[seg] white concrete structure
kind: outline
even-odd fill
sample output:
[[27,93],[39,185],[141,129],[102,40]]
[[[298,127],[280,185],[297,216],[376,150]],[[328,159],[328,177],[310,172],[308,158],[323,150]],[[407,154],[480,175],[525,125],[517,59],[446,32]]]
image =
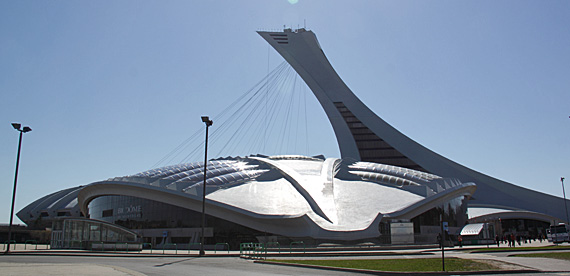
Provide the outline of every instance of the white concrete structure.
[[[459,179],[463,182],[472,182],[477,184],[477,192],[468,203],[470,207],[493,208],[516,212],[524,218],[544,220],[548,222],[565,220],[564,200],[558,197],[531,190],[502,181],[470,169],[454,162],[426,148],[407,137],[380,118],[358,99],[337,74],[326,57],[314,33],[303,29],[294,30],[286,29],[282,32],[258,32],[297,72],[310,88],[324,109],[335,132],[342,158],[352,158],[365,161],[394,165]],[[490,219],[498,219],[500,214],[490,212],[482,215]]]
[[[465,183],[414,170],[380,164],[331,158],[327,159],[301,156],[252,156],[250,157],[209,161],[207,174],[206,211],[209,215],[262,231],[288,237],[310,237],[314,239],[347,240],[357,240],[379,237],[379,221],[394,220],[408,220],[433,208],[445,204],[452,199],[472,195],[476,188],[473,183]],[[79,192],[78,199],[82,212],[89,215],[89,203],[97,197],[109,195],[124,195],[158,201],[196,211],[201,211],[203,176],[203,162],[198,162],[155,169],[130,176],[114,178],[88,185]]]

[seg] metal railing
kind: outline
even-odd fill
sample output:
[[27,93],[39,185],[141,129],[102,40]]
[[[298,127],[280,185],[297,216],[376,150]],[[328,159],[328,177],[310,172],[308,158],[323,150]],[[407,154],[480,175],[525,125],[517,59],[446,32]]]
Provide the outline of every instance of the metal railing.
[[265,257],[266,252],[266,248],[264,244],[262,243],[253,243],[249,242],[251,243],[241,243],[240,246],[240,258],[255,259],[261,259]]
[[37,241],[35,240],[26,240],[24,246],[24,250],[27,250],[27,247],[28,243],[33,244],[31,243],[35,244],[35,250],[37,250]]
[[[191,249],[193,245],[197,245],[199,246],[202,244],[200,243],[189,243],[188,246],[188,254],[190,254]],[[197,249],[195,250],[199,250],[201,249]]]
[[[70,240],[69,243],[69,248],[76,249],[84,249],[83,246],[83,242],[85,241],[81,240]],[[74,245],[77,244],[77,246]]]
[[214,246],[215,253],[217,253],[217,249],[218,245],[221,245],[223,249],[223,246],[226,246],[227,247],[227,251],[229,254],[230,248],[228,243],[216,243]]
[[125,249],[128,254],[129,250],[129,244],[125,242],[116,242],[115,245],[115,252],[117,252],[118,248],[118,246],[116,245],[123,244],[125,245]]
[[[278,253],[282,253],[280,252],[280,248],[281,250],[279,242],[270,242],[266,243],[266,252],[268,248],[270,248],[270,245],[277,245]],[[271,247],[271,248],[275,248],[276,247]]]
[[[96,241],[92,241],[94,242],[90,242],[91,245],[89,250],[94,251],[99,251],[105,252],[106,250],[116,252],[124,251],[128,253],[128,252],[133,251],[142,251],[142,248],[143,244],[140,244],[140,248],[131,248],[133,243],[123,242],[110,242]],[[96,245],[101,245],[99,249],[99,246]],[[88,245],[89,247],[89,242],[87,243]]]
[[290,253],[292,253],[293,245],[297,245],[302,244],[303,246],[303,253],[306,253],[306,247],[303,241],[297,241],[295,242],[291,242],[290,245]]
[[165,254],[165,247],[169,245],[171,245],[172,247],[172,244],[175,248],[175,254],[177,254],[178,249],[178,245],[175,243],[165,243],[165,245],[164,243],[162,247],[163,253],[161,254]]
[[6,250],[6,246],[9,242],[11,246],[13,244],[14,246],[14,250],[16,250],[16,241],[14,240],[6,240],[4,243],[4,245],[3,249]]
[[93,245],[97,244],[101,244],[101,251],[104,252],[105,250],[104,242],[93,242],[91,245],[91,251],[96,251],[95,246]]
[[152,243],[142,243],[141,246],[141,251],[139,253],[143,251],[146,244],[147,245],[148,245],[150,249],[150,253],[152,254],[152,252],[153,248]]

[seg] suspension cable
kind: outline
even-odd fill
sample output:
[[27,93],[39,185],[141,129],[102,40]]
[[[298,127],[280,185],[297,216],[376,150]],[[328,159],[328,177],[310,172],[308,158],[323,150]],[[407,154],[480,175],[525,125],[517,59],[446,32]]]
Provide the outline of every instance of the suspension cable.
[[[215,150],[213,156],[231,155],[261,153],[269,155],[292,153],[297,154],[298,146],[305,143],[305,154],[309,154],[309,146],[306,98],[307,90],[304,82],[299,81],[299,77],[289,64],[284,61],[272,70],[251,88],[239,97],[220,113],[211,117],[218,122],[216,127],[211,130],[210,139],[210,148]],[[200,128],[157,162],[153,167],[172,162],[182,154],[186,153],[181,161],[186,162],[198,159],[205,142],[201,138],[204,132],[204,128]],[[304,136],[302,125],[304,120]]]

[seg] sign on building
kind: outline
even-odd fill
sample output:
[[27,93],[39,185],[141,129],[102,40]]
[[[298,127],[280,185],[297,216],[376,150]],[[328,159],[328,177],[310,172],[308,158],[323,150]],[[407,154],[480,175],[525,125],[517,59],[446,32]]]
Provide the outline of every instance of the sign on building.
[[394,222],[390,224],[391,230],[391,238],[392,244],[414,244],[414,234],[413,223],[411,222]]

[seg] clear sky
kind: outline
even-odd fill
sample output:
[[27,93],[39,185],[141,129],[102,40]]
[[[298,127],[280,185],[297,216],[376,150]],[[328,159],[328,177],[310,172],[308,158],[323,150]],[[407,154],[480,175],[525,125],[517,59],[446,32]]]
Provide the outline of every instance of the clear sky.
[[[21,122],[34,130],[24,135],[16,202],[16,211],[44,195],[66,188],[145,171],[203,125],[199,116],[217,114],[258,82],[282,60],[255,31],[260,30],[281,30],[283,26],[306,27],[315,32],[325,53],[340,76],[359,98],[383,119],[419,143],[452,160],[486,174],[524,187],[561,196],[560,176],[570,177],[570,1],[351,1],[309,0],[186,1],[0,1],[0,223],[8,223],[19,132],[12,129],[11,122]],[[312,95],[308,103],[309,154],[339,157],[333,133],[324,113]]]

